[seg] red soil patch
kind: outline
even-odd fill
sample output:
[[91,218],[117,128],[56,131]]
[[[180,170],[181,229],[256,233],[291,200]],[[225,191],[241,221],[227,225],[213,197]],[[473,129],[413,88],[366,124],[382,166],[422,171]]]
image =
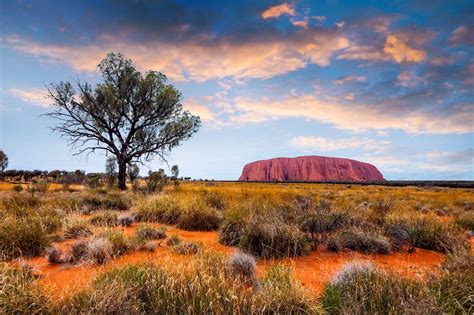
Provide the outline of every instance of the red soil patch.
[[[360,253],[349,251],[338,253],[330,252],[322,247],[305,256],[289,259],[262,261],[258,261],[258,275],[262,274],[266,267],[273,264],[281,263],[292,268],[296,277],[306,286],[314,290],[317,294],[321,293],[326,283],[347,263],[354,261],[369,261],[381,269],[395,271],[404,277],[420,279],[430,273],[439,271],[439,267],[444,259],[444,254],[418,249],[413,254],[403,253],[394,253],[390,255],[365,255]],[[133,252],[119,257],[102,266],[92,265],[66,266],[48,264],[45,257],[38,257],[28,260],[29,264],[36,269],[41,278],[38,282],[56,297],[64,297],[83,288],[87,287],[98,274],[113,267],[130,264],[149,263],[161,264],[182,261],[191,257],[174,254],[163,242],[152,252]],[[228,255],[236,249],[218,243],[218,232],[193,232],[180,230],[167,225],[167,236],[178,235],[185,241],[199,242],[206,248]],[[67,252],[75,240],[68,240],[55,244]],[[133,236],[136,226],[124,228],[117,228],[123,230],[126,235]],[[155,226],[164,226],[157,224],[151,224]]]

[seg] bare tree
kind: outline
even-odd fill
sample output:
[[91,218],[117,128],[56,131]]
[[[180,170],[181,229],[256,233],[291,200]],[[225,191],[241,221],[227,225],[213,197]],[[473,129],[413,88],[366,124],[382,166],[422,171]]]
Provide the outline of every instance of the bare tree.
[[93,88],[87,83],[76,82],[76,89],[69,81],[50,85],[49,93],[54,102],[54,110],[46,115],[58,122],[52,129],[68,140],[76,154],[89,153],[99,150],[107,151],[116,157],[118,166],[118,188],[125,190],[126,170],[128,164],[149,161],[156,156],[165,161],[172,149],[197,132],[200,126],[200,119],[182,108],[180,92],[167,82],[166,76],[159,72],[149,71],[142,75],[135,67],[131,60],[126,59],[122,54],[109,53],[98,67],[104,81]]

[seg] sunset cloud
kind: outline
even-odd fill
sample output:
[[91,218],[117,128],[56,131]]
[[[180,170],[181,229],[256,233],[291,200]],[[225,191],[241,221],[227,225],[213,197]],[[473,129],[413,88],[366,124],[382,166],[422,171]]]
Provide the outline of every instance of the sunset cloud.
[[413,48],[408,46],[407,39],[403,37],[394,35],[389,35],[386,40],[384,48],[384,52],[392,56],[394,60],[398,63],[407,62],[419,62],[423,61],[426,57],[426,52],[422,50]]
[[333,83],[339,85],[352,82],[365,82],[367,81],[367,77],[365,76],[347,76],[336,80],[333,80]]
[[282,4],[270,7],[264,11],[263,11],[261,15],[263,19],[277,18],[281,16],[282,15],[287,15],[294,16],[296,13],[294,8],[294,4],[290,3],[282,3]]
[[10,88],[7,92],[11,95],[21,100],[21,101],[29,103],[33,105],[38,106],[45,108],[51,107],[53,104],[52,100],[48,97],[49,95],[46,88],[40,89],[42,88],[29,88],[25,89],[21,88]]
[[354,104],[349,106],[341,103],[324,101],[312,95],[301,95],[278,100],[271,100],[267,99],[255,100],[239,98],[235,101],[235,107],[241,113],[234,116],[232,120],[237,123],[249,123],[288,118],[303,118],[317,121],[331,125],[338,129],[355,131],[399,129],[411,134],[434,134],[465,133],[472,132],[474,128],[472,124],[473,115],[468,106],[460,107],[451,112],[429,111],[413,108],[409,110],[396,110],[390,106]]
[[377,140],[366,137],[335,138],[335,139],[319,137],[309,136],[298,136],[300,137],[295,137],[290,140],[290,144],[297,147],[301,149],[316,151],[324,151],[351,150],[371,150],[369,151],[379,150],[383,149],[390,145],[390,141],[382,140]]
[[335,33],[324,32],[318,33],[310,32],[300,37],[296,37],[284,40],[275,38],[260,42],[242,43],[233,43],[221,42],[211,45],[201,45],[193,43],[172,44],[159,42],[149,42],[145,45],[135,46],[109,37],[103,45],[88,45],[79,47],[56,44],[41,43],[14,36],[7,37],[2,41],[19,52],[36,56],[44,62],[59,63],[68,63],[77,71],[95,71],[98,63],[110,51],[119,51],[124,53],[136,63],[140,69],[147,70],[152,69],[162,71],[173,80],[178,81],[194,80],[200,82],[214,78],[232,77],[238,79],[261,78],[268,78],[300,69],[309,64],[316,64],[322,66],[328,66],[331,58],[336,51],[346,48],[349,44],[347,39]]

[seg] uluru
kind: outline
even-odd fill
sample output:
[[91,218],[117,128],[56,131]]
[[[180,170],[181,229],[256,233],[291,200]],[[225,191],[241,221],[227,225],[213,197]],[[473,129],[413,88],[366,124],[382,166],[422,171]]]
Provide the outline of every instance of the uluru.
[[246,164],[238,181],[352,181],[356,182],[365,181],[383,181],[384,178],[381,172],[374,166],[368,163],[345,158],[318,156],[300,156],[302,157],[288,158],[282,157],[256,161]]

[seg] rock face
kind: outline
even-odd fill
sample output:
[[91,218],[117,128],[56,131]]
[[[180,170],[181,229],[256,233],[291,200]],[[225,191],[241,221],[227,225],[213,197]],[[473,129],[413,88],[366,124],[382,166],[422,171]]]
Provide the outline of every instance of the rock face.
[[371,164],[349,159],[343,158],[316,156],[304,156],[293,158],[277,158],[266,160],[255,161],[245,165],[238,181],[380,181],[384,180],[383,176],[379,170]]

